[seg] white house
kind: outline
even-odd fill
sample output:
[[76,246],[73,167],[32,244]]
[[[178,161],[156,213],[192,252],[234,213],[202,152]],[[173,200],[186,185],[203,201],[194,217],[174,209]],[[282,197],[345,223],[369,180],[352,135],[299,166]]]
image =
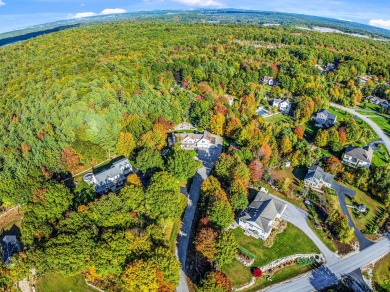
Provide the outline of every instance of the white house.
[[271,86],[276,85],[276,80],[272,77],[268,76],[264,76],[261,81],[263,81],[261,82],[265,85],[267,85]]
[[291,107],[291,103],[290,99],[286,98],[282,98],[284,99],[275,99],[272,101],[272,105],[273,107],[277,107],[279,111],[280,111],[286,114],[290,111]]
[[192,133],[179,133],[175,135],[178,139],[182,149],[190,150],[199,149],[208,149],[211,147],[216,147],[217,143],[217,139],[216,136],[206,131],[203,133],[198,134]]
[[334,177],[333,175],[325,172],[320,166],[316,165],[312,165],[309,169],[308,172],[305,177],[304,180],[305,185],[311,187],[315,188],[320,189],[324,186],[325,186],[331,189]]
[[342,163],[355,167],[364,167],[368,169],[370,166],[372,161],[373,155],[373,150],[369,145],[363,148],[351,146],[348,147],[343,157]]
[[125,185],[124,184],[126,179],[127,175],[131,173],[133,169],[132,166],[127,158],[123,158],[121,159],[110,163],[109,167],[106,168],[98,172],[94,172],[92,178],[94,185],[95,191],[98,193],[103,193],[111,191],[115,192]]
[[238,220],[239,226],[245,230],[245,234],[256,238],[260,238],[266,240],[270,234],[273,228],[278,228],[279,220],[287,208],[287,204],[282,201],[270,196],[264,192],[260,191],[257,195],[253,202],[248,206],[246,210],[242,211]]
[[331,113],[327,110],[325,109],[323,109],[321,110],[312,116],[312,119],[316,121],[316,126],[321,127],[328,127],[332,126],[336,123],[337,117],[336,115]]

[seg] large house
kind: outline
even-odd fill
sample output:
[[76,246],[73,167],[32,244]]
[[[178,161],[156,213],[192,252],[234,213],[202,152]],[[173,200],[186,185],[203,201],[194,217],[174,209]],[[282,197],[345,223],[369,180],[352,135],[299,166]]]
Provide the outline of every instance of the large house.
[[320,110],[320,111],[313,115],[312,119],[316,121],[316,126],[323,127],[328,127],[332,126],[336,123],[337,117],[336,115],[331,113],[327,110],[325,109]]
[[363,76],[358,77],[358,79],[360,83],[360,84],[364,85],[363,84],[367,83],[367,82],[372,80],[372,76],[367,75],[363,75]]
[[372,161],[373,155],[373,150],[368,144],[367,146],[363,148],[352,146],[350,146],[347,148],[343,157],[342,163],[355,167],[364,167],[368,169],[370,166]]
[[180,144],[182,149],[190,150],[199,149],[208,149],[212,147],[216,147],[217,145],[217,136],[213,135],[207,131],[204,131],[204,133],[198,133],[200,134],[192,133],[180,133],[176,134],[177,139]]
[[2,240],[2,259],[4,264],[8,265],[10,262],[14,254],[19,253],[21,250],[21,246],[19,241],[16,237],[15,235],[6,235]]
[[127,158],[123,158],[116,161],[111,162],[108,167],[98,172],[94,172],[92,177],[92,181],[94,184],[95,191],[98,193],[106,193],[111,191],[113,192],[117,191],[122,187],[123,187],[127,177],[133,170],[132,166]]
[[280,111],[286,114],[290,111],[291,107],[291,103],[290,99],[286,98],[282,98],[284,99],[274,99],[272,102],[272,107],[277,107],[279,111]]
[[324,186],[325,186],[331,189],[334,177],[333,175],[325,172],[320,166],[316,165],[312,165],[309,169],[308,172],[305,177],[304,180],[305,185],[311,187],[315,188],[320,189]]
[[248,206],[246,210],[242,211],[238,220],[239,226],[245,230],[245,234],[248,235],[266,240],[270,234],[273,228],[277,227],[280,219],[286,209],[287,204],[267,194],[263,191],[260,191],[257,195],[252,203]]

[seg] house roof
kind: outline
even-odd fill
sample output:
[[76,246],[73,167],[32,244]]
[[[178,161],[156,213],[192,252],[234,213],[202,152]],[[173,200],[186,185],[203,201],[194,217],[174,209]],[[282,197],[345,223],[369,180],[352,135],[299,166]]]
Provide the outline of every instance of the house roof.
[[202,139],[206,139],[210,141],[211,144],[216,144],[216,137],[209,132],[208,131],[204,131],[204,133],[197,134],[195,133],[181,133],[175,134],[182,140],[183,140],[187,138],[193,140],[195,140],[195,143]]
[[371,163],[373,156],[373,149],[368,145],[363,148],[355,146],[349,146],[346,150],[345,155],[348,155],[361,161],[368,162],[366,163]]
[[272,227],[271,227],[269,223],[276,218],[277,215],[282,213],[285,208],[286,208],[287,204],[279,200],[278,200],[263,192],[259,192],[254,200],[242,213],[240,219],[246,221],[252,222],[266,233],[268,233]]
[[21,249],[20,244],[16,236],[14,235],[6,235],[2,240],[2,258],[4,263],[8,265],[11,260],[13,255],[16,253],[20,252]]
[[334,124],[337,117],[336,115],[331,113],[327,110],[325,109],[320,110],[317,114],[322,113],[327,117],[325,124]]
[[309,169],[307,175],[305,176],[305,180],[313,177],[319,180],[322,180],[327,183],[331,184],[333,181],[334,177],[333,175],[326,172],[319,166],[317,165],[312,165]]
[[[95,180],[96,180],[98,185],[105,184],[109,178],[111,178],[125,174],[131,170],[131,165],[128,159],[126,158],[122,158],[122,159],[115,161],[110,164],[110,167],[103,170],[97,173],[94,173]],[[125,170],[127,169],[128,171]]]

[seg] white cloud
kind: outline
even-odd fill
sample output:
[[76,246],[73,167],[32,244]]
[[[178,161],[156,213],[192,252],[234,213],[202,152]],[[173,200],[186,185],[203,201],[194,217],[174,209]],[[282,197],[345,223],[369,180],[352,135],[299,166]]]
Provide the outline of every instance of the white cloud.
[[69,18],[74,19],[80,18],[89,17],[100,15],[105,15],[122,13],[126,13],[127,11],[123,9],[117,8],[107,8],[100,12],[99,14],[94,12],[82,12],[69,15]]
[[369,22],[370,25],[386,29],[390,29],[390,20],[378,19],[371,19]]
[[220,7],[224,4],[217,0],[173,0],[171,1],[176,2],[192,6],[206,6],[204,7],[213,6]]
[[3,6],[7,4],[1,0],[0,1],[0,6]]
[[81,12],[79,13],[78,13],[70,15],[70,18],[82,18],[87,17],[96,16],[97,14],[93,12]]
[[113,14],[125,13],[128,12],[124,9],[118,8],[107,8],[107,9],[102,10],[100,14],[102,15]]

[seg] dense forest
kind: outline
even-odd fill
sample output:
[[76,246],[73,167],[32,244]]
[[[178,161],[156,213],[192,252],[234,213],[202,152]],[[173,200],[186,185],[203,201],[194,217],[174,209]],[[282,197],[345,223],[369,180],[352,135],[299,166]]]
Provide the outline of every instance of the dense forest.
[[[179,219],[187,202],[180,192],[180,182],[190,179],[199,165],[194,160],[195,153],[176,148],[167,156],[162,156],[168,131],[183,120],[222,136],[235,145],[230,154],[222,156],[216,167],[216,174],[222,185],[213,177],[202,187],[204,203],[210,204],[209,220],[203,225],[223,229],[233,220],[233,211],[246,208],[248,184],[260,181],[267,169],[279,166],[281,160],[291,160],[294,166],[307,166],[322,160],[331,172],[340,173],[339,161],[331,157],[324,160],[321,152],[312,150],[312,142],[336,155],[347,145],[371,141],[374,136],[369,129],[362,129],[354,119],[342,119],[335,128],[318,132],[315,137],[304,138],[304,125],[314,112],[327,107],[330,100],[350,107],[359,104],[366,96],[374,94],[390,101],[390,44],[338,34],[325,34],[282,27],[170,23],[160,22],[125,22],[121,23],[88,26],[66,30],[0,49],[0,197],[3,208],[21,203],[25,216],[22,225],[22,237],[25,252],[14,260],[15,265],[3,270],[3,285],[23,278],[33,266],[40,275],[52,270],[67,274],[83,273],[87,279],[105,289],[137,291],[170,291],[178,282],[179,265],[164,235],[166,223]],[[148,180],[147,185],[136,176],[130,176],[125,187],[118,193],[95,198],[92,190],[69,187],[63,179],[107,159],[108,153],[127,156]],[[390,168],[382,166],[369,171],[346,171],[345,179],[352,181],[387,205],[390,200]],[[256,108],[272,97],[289,97],[293,102],[293,115],[289,123],[269,123],[257,115]],[[260,83],[264,76],[274,76],[280,84],[271,88]],[[314,67],[334,62],[336,70],[324,73]],[[231,241],[230,233],[214,233],[222,243]],[[357,77],[364,74],[373,75],[373,80],[360,85]],[[234,104],[230,107],[225,94],[235,96]],[[213,255],[209,257],[222,264],[226,258]]]

